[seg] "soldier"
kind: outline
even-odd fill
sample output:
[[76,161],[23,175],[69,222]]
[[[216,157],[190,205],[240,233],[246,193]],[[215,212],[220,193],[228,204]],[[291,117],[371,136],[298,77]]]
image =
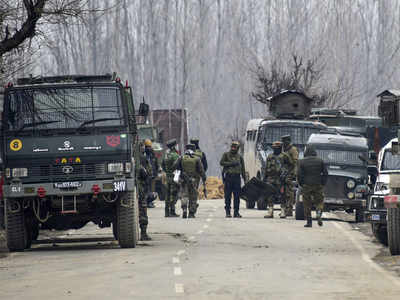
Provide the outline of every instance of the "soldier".
[[245,173],[245,168],[244,161],[242,157],[238,152],[239,151],[240,143],[234,140],[231,145],[231,149],[229,152],[225,152],[220,160],[220,164],[223,168],[224,183],[225,205],[226,217],[229,218],[231,217],[231,198],[233,192],[234,200],[234,218],[239,218],[243,217],[239,214],[240,200],[239,196],[241,189],[241,176],[244,181],[247,182],[247,179]]
[[281,141],[283,142],[283,151],[288,154],[291,159],[291,162],[289,166],[285,189],[285,194],[287,207],[286,208],[286,216],[293,216],[293,206],[295,203],[295,197],[293,181],[297,180],[296,179],[297,169],[296,171],[297,166],[298,156],[299,156],[297,148],[291,144],[291,135],[286,135],[281,137]]
[[304,155],[304,159],[300,159],[297,172],[298,182],[302,189],[304,208],[304,212],[307,222],[303,227],[312,227],[312,222],[311,211],[313,204],[316,208],[316,213],[319,227],[323,225],[322,221],[323,201],[324,197],[323,192],[323,187],[326,183],[328,177],[328,173],[325,165],[322,159],[318,157],[314,148],[310,144],[306,148]]
[[269,154],[266,161],[266,165],[265,172],[264,181],[272,185],[275,189],[276,193],[268,196],[267,201],[267,205],[269,208],[267,215],[264,216],[264,218],[272,218],[274,217],[273,213],[274,199],[279,196],[280,200],[281,210],[280,218],[286,218],[286,199],[285,195],[280,194],[282,186],[285,187],[287,180],[287,170],[291,163],[290,157],[286,153],[282,152],[282,143],[279,141],[275,141],[272,145],[273,153]]
[[152,169],[150,164],[145,155],[145,147],[142,143],[140,144],[139,159],[136,170],[137,178],[138,197],[139,203],[139,222],[141,233],[140,240],[143,241],[151,240],[150,236],[147,235],[148,218],[147,211],[147,196],[150,190],[150,180],[152,175]]
[[173,167],[175,162],[179,159],[179,155],[176,147],[177,143],[176,139],[170,139],[166,144],[169,149],[166,152],[163,158],[162,163],[162,168],[166,174],[167,184],[167,194],[165,204],[165,217],[179,217],[175,211],[175,206],[178,198],[179,186],[178,184],[174,182],[173,177],[174,179],[174,169]]
[[195,145],[196,149],[195,151],[195,155],[199,156],[203,164],[204,171],[207,172],[208,166],[206,155],[200,148],[199,145],[199,139],[197,138],[192,138],[190,141],[190,143]]
[[147,207],[149,208],[153,208],[155,207],[153,203],[155,197],[151,187],[153,186],[152,184],[154,180],[157,176],[159,168],[158,162],[153,150],[152,145],[152,143],[150,139],[145,139],[144,143],[145,149],[144,154],[149,163],[151,167],[151,177],[148,178],[149,182],[150,188],[146,196],[147,200]]
[[[184,155],[177,160],[174,165],[174,169],[181,170],[182,186],[183,190],[187,193],[187,197],[183,197],[181,201],[182,205],[183,214],[182,215],[183,218],[195,218],[195,216],[198,206],[197,202],[198,198],[198,188],[201,177],[204,186],[206,181],[206,176],[203,167],[203,165],[199,157],[194,154],[195,149],[195,145],[189,144],[185,146],[185,151]],[[187,198],[188,196],[189,200],[189,215],[187,215],[188,203]]]

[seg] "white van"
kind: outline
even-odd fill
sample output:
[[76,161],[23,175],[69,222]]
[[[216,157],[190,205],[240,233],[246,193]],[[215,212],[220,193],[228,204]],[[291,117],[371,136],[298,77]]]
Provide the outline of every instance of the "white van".
[[261,175],[259,173],[261,168],[261,164],[259,159],[257,159],[257,150],[256,146],[259,133],[259,128],[263,120],[264,119],[252,119],[247,124],[245,140],[244,147],[244,159],[246,171],[247,178],[252,179],[250,178],[256,177]]

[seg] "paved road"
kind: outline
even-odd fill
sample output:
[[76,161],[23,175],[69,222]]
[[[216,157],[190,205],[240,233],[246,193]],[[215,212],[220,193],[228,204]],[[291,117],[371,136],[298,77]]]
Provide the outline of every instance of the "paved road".
[[[339,220],[326,220],[322,228],[303,229],[304,222],[291,219],[278,219],[268,220],[261,218],[265,212],[242,209],[243,219],[225,219],[222,200],[201,201],[197,219],[163,218],[162,203],[157,203],[159,207],[150,210],[150,232],[154,241],[142,243],[135,249],[119,249],[109,229],[98,229],[90,225],[79,231],[70,231],[66,235],[57,237],[64,243],[34,245],[33,249],[22,253],[15,253],[6,258],[0,259],[0,299],[147,299],[334,299],[398,299],[400,295],[400,280],[377,265],[371,259],[381,250],[380,246],[371,242],[370,238],[356,231],[348,224]],[[80,243],[65,243],[71,239],[78,239]]]

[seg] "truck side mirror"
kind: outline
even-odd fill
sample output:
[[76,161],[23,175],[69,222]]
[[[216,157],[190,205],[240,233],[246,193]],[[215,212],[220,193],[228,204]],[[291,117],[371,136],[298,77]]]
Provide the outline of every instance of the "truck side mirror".
[[140,103],[138,114],[140,116],[147,117],[149,113],[149,105],[145,103],[141,102],[143,103]]
[[399,151],[400,153],[399,149],[399,145],[398,142],[392,142],[392,145],[391,150],[392,154],[396,155],[400,154]]

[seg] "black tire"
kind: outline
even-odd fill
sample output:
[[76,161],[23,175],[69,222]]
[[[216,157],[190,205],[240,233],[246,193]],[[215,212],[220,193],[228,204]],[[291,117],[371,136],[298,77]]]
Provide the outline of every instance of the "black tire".
[[250,209],[254,209],[255,207],[255,202],[253,201],[246,201],[246,208]]
[[305,220],[304,209],[304,203],[302,202],[296,202],[295,207],[295,219],[298,220]]
[[24,217],[24,213],[22,207],[20,207],[18,212],[11,212],[11,209],[9,201],[5,200],[5,204],[6,208],[5,211],[5,227],[7,246],[10,251],[23,251],[29,243],[26,228]]
[[267,203],[264,198],[265,197],[260,197],[259,199],[258,197],[257,204],[257,209],[260,210],[267,210]]
[[372,231],[376,239],[381,243],[386,246],[388,245],[388,239],[387,230],[386,226],[383,226],[379,224],[371,224]]
[[[136,197],[134,192],[126,192],[120,199],[120,203],[118,203],[117,212],[117,217],[118,239],[119,243],[122,248],[135,248],[138,238],[138,212],[137,214],[138,206],[138,201]],[[125,206],[126,204],[130,204],[129,206]]]
[[390,251],[392,255],[400,255],[400,208],[388,208],[387,211],[388,222],[387,222],[388,244]]
[[363,223],[365,222],[365,218],[364,211],[366,211],[362,208],[359,208],[355,210],[355,222],[358,223]]

